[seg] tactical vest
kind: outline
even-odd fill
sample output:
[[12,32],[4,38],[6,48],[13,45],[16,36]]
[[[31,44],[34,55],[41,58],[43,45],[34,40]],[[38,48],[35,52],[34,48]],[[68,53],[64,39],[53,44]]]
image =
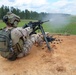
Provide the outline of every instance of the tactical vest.
[[21,52],[22,52],[23,46],[23,39],[21,38],[17,44],[13,46],[12,45],[11,32],[12,29],[9,29],[7,32],[5,29],[1,29],[0,32],[0,54],[1,56],[10,60],[15,60],[16,59],[18,54]]
[[8,58],[9,56],[8,55],[9,53],[7,52],[12,52],[12,44],[11,35],[10,34],[11,30],[5,31],[5,29],[1,29],[0,32],[0,53],[2,57]]

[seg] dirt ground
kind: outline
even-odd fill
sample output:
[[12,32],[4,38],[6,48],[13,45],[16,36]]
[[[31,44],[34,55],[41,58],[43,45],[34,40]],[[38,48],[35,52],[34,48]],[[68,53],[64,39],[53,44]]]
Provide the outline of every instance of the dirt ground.
[[76,36],[74,35],[66,36],[62,35],[58,36],[60,35],[54,35],[54,38],[55,36],[57,40],[52,42],[51,44],[50,42],[50,45],[52,49],[51,51],[48,50],[45,43],[44,44],[43,46],[39,47],[33,46],[29,55],[25,57],[18,59],[15,61],[9,61],[5,59],[0,56],[0,75],[76,75]]

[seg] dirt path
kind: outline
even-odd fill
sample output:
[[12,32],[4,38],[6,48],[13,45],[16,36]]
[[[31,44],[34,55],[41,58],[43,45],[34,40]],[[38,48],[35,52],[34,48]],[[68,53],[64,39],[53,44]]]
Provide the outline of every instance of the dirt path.
[[9,61],[5,59],[0,56],[0,75],[76,75],[76,36],[70,35],[72,36],[60,36],[56,35],[55,37],[58,39],[60,39],[60,41],[56,41],[52,43],[50,43],[51,46],[53,50],[52,51],[48,51],[44,43],[43,47],[39,47],[33,46],[29,55],[20,59],[18,59],[15,61]]

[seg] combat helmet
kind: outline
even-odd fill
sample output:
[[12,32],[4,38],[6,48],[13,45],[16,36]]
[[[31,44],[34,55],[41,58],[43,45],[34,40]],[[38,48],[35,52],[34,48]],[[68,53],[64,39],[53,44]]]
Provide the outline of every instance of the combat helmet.
[[8,13],[4,16],[3,17],[3,23],[4,21],[7,25],[11,24],[11,26],[17,27],[17,26],[20,21],[20,17],[15,14],[11,12],[6,12]]

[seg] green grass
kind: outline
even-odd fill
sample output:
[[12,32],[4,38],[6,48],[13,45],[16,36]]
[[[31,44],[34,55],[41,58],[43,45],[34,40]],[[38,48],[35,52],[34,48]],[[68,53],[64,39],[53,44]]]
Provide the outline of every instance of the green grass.
[[0,28],[2,28],[6,26],[5,23],[4,24],[2,20],[0,20]]
[[35,22],[37,20],[21,20],[21,21],[18,26],[21,27],[24,25],[29,23],[29,21],[31,21]]
[[[72,19],[69,24],[64,27],[60,28],[56,28],[58,29],[51,27],[53,26],[49,23],[45,23],[42,25],[44,29],[46,32],[57,33],[65,33],[66,32],[71,34],[75,34],[76,36],[76,19],[75,21]],[[35,21],[37,20],[21,20],[21,21],[18,26],[21,27],[26,24],[30,21],[36,22]],[[5,23],[3,23],[0,19],[0,28],[2,28],[6,26]]]

